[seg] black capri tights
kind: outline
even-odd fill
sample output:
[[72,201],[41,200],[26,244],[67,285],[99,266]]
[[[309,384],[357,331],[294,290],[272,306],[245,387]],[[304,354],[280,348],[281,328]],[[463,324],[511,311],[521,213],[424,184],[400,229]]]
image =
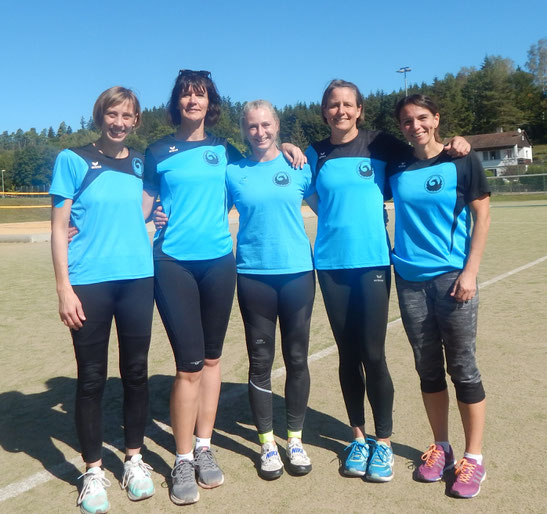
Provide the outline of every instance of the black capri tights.
[[339,350],[339,377],[342,391],[351,427],[364,426],[364,400],[366,391],[374,418],[376,435],[379,438],[389,438],[392,432],[393,384],[387,366],[385,355],[385,341],[388,313],[389,294],[391,278],[389,267],[327,270],[318,270],[318,277],[330,323]]
[[309,343],[310,322],[315,292],[315,276],[313,271],[294,274],[270,275],[238,274],[238,300],[244,324],[249,363],[249,396],[255,425],[260,434],[270,432],[273,426],[271,373],[275,352],[275,334],[277,318],[279,317],[282,353],[286,369],[285,396],[288,431],[302,431],[308,401],[310,386],[310,378],[307,360]]
[[87,285],[73,286],[74,290],[81,302],[86,319],[81,329],[71,331],[76,356],[78,373],[75,414],[76,426],[84,461],[89,463],[100,460],[103,439],[102,426],[102,399],[107,376],[108,348],[112,319],[116,320],[119,349],[119,367],[124,393],[123,409],[125,444],[126,448],[134,449],[142,446],[148,411],[148,392],[147,361],[150,342],[153,307],[153,277],[141,279],[114,281]]
[[180,261],[160,260],[155,262],[155,291],[156,303],[171,344],[175,358],[177,371],[190,372],[198,372],[204,367],[204,359],[216,359],[220,358],[232,306],[236,279],[235,260],[233,254],[229,253],[225,256],[217,259],[190,261]]

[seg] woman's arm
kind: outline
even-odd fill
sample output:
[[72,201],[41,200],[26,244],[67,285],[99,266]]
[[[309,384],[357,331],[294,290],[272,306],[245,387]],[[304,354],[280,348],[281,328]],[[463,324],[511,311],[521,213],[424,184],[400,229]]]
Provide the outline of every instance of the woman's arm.
[[53,264],[55,273],[57,293],[59,300],[59,315],[64,324],[71,329],[77,330],[83,326],[83,322],[86,318],[80,300],[74,292],[69,280],[68,267],[68,243],[67,232],[69,223],[72,204],[72,200],[54,196],[52,199],[52,207],[51,224],[52,228],[51,239],[51,244]]
[[486,194],[469,203],[474,219],[473,230],[469,255],[465,266],[461,273],[458,277],[451,292],[451,296],[457,301],[462,302],[472,299],[476,293],[476,281],[482,256],[485,248],[490,222],[490,214],[489,210],[490,196]]
[[279,146],[282,152],[286,159],[290,162],[291,166],[295,169],[302,169],[307,162],[307,157],[299,147],[294,145],[291,143],[283,143]]
[[471,150],[471,146],[468,141],[464,138],[460,136],[456,136],[451,138],[449,142],[444,145],[447,152],[451,157],[463,157],[467,155]]

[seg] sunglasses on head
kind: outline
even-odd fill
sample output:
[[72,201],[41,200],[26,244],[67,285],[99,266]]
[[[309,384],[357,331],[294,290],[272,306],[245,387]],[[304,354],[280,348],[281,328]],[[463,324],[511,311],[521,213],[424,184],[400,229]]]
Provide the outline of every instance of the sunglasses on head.
[[198,75],[205,78],[210,79],[211,79],[211,73],[210,71],[202,70],[198,70],[183,69],[179,70],[179,76],[184,75]]

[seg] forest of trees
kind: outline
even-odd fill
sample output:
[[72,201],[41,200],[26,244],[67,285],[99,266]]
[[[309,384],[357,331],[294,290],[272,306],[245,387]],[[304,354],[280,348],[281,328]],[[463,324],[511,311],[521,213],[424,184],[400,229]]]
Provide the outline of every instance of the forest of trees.
[[[413,84],[408,89],[409,94],[420,92],[431,96],[437,101],[441,114],[441,131],[443,136],[479,134],[521,128],[526,131],[533,144],[547,143],[547,39],[541,39],[530,48],[524,69],[515,65],[511,60],[498,56],[486,56],[480,68],[463,68],[455,75],[448,73],[442,78],[436,78],[432,84]],[[56,131],[52,126],[39,132],[33,128],[25,133],[20,129],[13,133],[4,132],[0,134],[0,168],[5,170],[5,190],[31,186],[47,186],[50,182],[54,159],[61,149],[84,145],[97,139],[99,134],[91,121],[82,117],[77,131],[62,122]],[[322,121],[319,103],[298,103],[279,110],[282,141],[290,141],[304,149],[311,142],[326,138],[330,132]],[[396,102],[405,94],[401,90],[387,93],[380,90],[365,97],[365,128],[383,130],[401,137],[393,115]],[[128,137],[128,144],[142,152],[150,142],[174,131],[167,121],[165,105],[144,110],[141,127]],[[239,131],[238,119],[243,105],[225,96],[222,101],[222,113],[219,123],[209,132],[225,137],[242,151],[247,150]]]

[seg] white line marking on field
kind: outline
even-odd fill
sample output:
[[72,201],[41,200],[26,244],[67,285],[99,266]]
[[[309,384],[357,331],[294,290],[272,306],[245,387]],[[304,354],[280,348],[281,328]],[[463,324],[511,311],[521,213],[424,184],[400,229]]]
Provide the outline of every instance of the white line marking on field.
[[[78,466],[82,461],[79,455],[69,461],[52,466],[49,470],[44,470],[18,482],[13,483],[0,489],[0,503],[8,499],[18,496],[35,487],[70,471],[73,466]],[[530,268],[547,260],[547,256],[544,256],[531,262],[479,284],[479,288],[482,289],[520,272]],[[308,357],[308,362],[314,362],[330,355],[336,351],[336,344],[331,346],[317,352]],[[154,425],[147,427],[147,433],[151,435],[161,430],[171,434],[171,427],[158,420],[154,420]],[[231,401],[243,395],[244,391],[240,389],[235,389],[227,393],[222,393],[222,401]],[[103,442],[103,446],[107,448],[112,452],[116,452],[123,447],[123,441],[119,440],[112,445]],[[273,380],[285,376],[285,368],[281,367],[273,371],[271,376]],[[387,324],[389,328],[401,322],[400,316]]]

